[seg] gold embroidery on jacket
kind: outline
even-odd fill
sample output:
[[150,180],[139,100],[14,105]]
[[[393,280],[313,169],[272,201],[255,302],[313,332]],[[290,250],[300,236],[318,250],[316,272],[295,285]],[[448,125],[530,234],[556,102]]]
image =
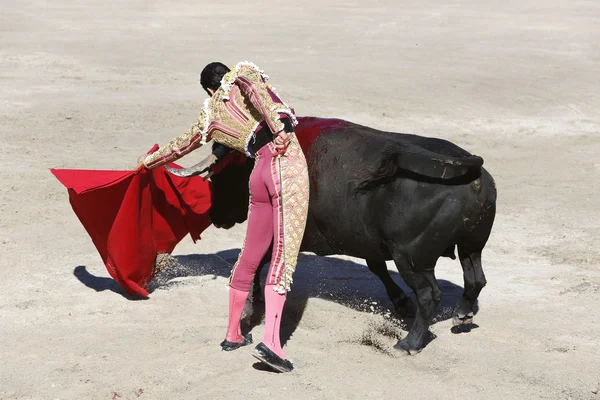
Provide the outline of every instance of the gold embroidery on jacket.
[[194,124],[187,132],[179,136],[160,148],[155,152],[149,155],[145,158],[144,163],[147,167],[152,167],[173,161],[188,153],[196,148],[202,146],[201,142],[203,130],[203,125],[200,120]]
[[[249,155],[248,146],[255,132],[261,124],[265,123],[274,134],[282,130],[284,125],[280,120],[280,113],[289,116],[293,125],[297,124],[295,117],[290,107],[280,100],[274,100],[269,93],[268,76],[254,64],[247,62],[240,62],[228,73],[222,79],[221,86],[211,98],[206,99],[197,121],[189,131],[171,141],[152,154],[148,155],[144,161],[145,165],[149,167],[155,167],[175,160],[213,139],[217,142],[231,148]],[[279,98],[272,89],[276,99]]]

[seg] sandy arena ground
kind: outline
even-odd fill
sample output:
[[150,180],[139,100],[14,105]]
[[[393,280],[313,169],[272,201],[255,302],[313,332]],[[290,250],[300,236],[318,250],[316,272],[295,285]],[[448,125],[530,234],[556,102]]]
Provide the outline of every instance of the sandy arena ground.
[[[444,1],[413,2],[405,0],[322,2],[216,2],[210,4],[194,1],[0,1],[0,310],[0,399],[600,399],[600,326],[600,6],[596,0]],[[156,143],[163,143],[190,127],[205,96],[197,80],[204,64],[218,59],[229,64],[248,59],[267,70],[279,92],[301,115],[340,117],[382,129],[446,138],[481,156],[496,180],[499,194],[497,220],[483,260],[488,283],[481,296],[472,332],[453,335],[448,317],[463,285],[458,261],[441,260],[436,272],[446,294],[432,330],[437,337],[415,358],[394,352],[395,335],[407,335],[389,314],[390,304],[381,285],[359,259],[302,255],[284,319],[285,352],[297,367],[293,374],[279,375],[261,370],[247,349],[225,355],[218,346],[226,330],[227,300],[226,277],[242,242],[245,224],[228,231],[210,228],[196,246],[187,238],[176,250],[178,265],[160,280],[148,301],[129,301],[109,277],[93,245],[69,205],[66,191],[50,173],[49,168],[117,169],[134,167],[137,157]],[[196,162],[206,153],[202,150],[184,159],[184,166]],[[252,331],[260,339],[263,324]]]

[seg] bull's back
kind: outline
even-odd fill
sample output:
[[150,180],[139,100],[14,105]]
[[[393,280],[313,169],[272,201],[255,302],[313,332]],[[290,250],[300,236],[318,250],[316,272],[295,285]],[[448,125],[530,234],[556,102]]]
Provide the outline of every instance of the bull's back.
[[[306,230],[315,230],[311,233],[327,243],[328,249],[321,248],[321,253],[344,254],[367,259],[391,259],[386,241],[393,240],[409,243],[437,217],[439,226],[459,226],[462,222],[461,210],[476,202],[476,187],[466,181],[464,185],[449,186],[433,182],[422,181],[400,176],[388,184],[365,193],[356,193],[357,187],[379,163],[384,149],[390,142],[433,143],[425,138],[414,135],[397,134],[378,131],[358,125],[349,124],[345,126],[325,131],[314,140],[307,155],[311,182],[310,219]],[[465,154],[464,150],[446,141],[438,142],[434,140],[433,145],[455,154]],[[439,209],[446,210],[440,215]]]

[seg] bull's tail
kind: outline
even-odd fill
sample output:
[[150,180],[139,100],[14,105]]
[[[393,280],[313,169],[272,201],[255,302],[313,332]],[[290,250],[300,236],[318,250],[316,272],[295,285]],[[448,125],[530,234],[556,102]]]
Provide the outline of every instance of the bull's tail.
[[365,193],[378,186],[387,184],[401,174],[418,179],[450,184],[458,178],[468,175],[473,172],[478,172],[484,161],[481,157],[472,155],[460,148],[461,152],[453,151],[453,155],[446,155],[431,151],[418,146],[395,144],[386,147],[383,152],[381,160],[378,166],[367,174],[355,190],[356,193]]

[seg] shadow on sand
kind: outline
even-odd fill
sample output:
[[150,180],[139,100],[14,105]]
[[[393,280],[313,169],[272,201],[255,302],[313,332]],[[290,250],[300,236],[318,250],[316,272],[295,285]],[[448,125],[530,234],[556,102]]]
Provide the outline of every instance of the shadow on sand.
[[[293,289],[289,294],[286,303],[281,335],[283,344],[292,336],[302,318],[309,298],[319,298],[334,302],[358,311],[394,314],[393,306],[387,297],[383,285],[377,277],[369,271],[367,267],[349,260],[339,258],[300,254],[297,269],[294,275]],[[240,249],[233,249],[211,254],[206,254],[179,256],[174,257],[175,262],[153,280],[149,286],[149,292],[167,289],[180,284],[175,278],[212,275],[213,276],[228,277],[239,253]],[[139,296],[130,296],[111,278],[97,277],[89,273],[84,266],[77,266],[73,273],[86,286],[98,292],[108,290],[118,294],[129,300],[140,300],[146,298]],[[447,280],[437,280],[443,292],[443,297],[433,322],[434,323],[451,318],[455,304],[462,294],[463,288]],[[254,296],[252,314],[246,321],[245,330],[250,330],[261,323],[264,316],[264,304],[261,296]],[[392,277],[406,293],[412,296],[412,292],[404,283],[397,272],[389,271]],[[474,323],[467,329],[454,327],[451,332],[461,333],[477,327]],[[406,330],[412,323],[411,319],[401,322],[401,327]],[[262,270],[261,282],[264,282],[268,268],[267,264]],[[473,312],[479,310],[476,303]]]
[[129,300],[145,300],[149,298],[137,294],[133,296],[129,295],[116,281],[111,278],[101,277],[96,276],[87,271],[86,266],[79,265],[74,269],[73,274],[80,282],[89,288],[95,290],[96,292],[100,292],[108,290],[117,294]]
[[[302,318],[309,298],[318,298],[334,302],[358,311],[395,314],[393,307],[385,292],[384,286],[376,276],[370,272],[366,266],[352,261],[339,258],[300,254],[297,269],[294,275],[294,283],[286,301],[281,336],[283,345],[292,336]],[[156,290],[164,290],[180,284],[175,278],[212,275],[212,276],[229,277],[232,266],[237,259],[240,249],[232,249],[212,254],[199,254],[174,257],[175,262],[153,279],[148,288],[150,293]],[[117,282],[110,278],[95,276],[88,272],[85,266],[77,266],[73,272],[74,276],[86,286],[98,292],[109,290],[129,300],[145,300],[144,296],[129,296]],[[443,297],[434,319],[433,323],[450,319],[456,302],[462,295],[463,288],[447,280],[437,280],[443,292]],[[254,296],[252,314],[245,322],[245,332],[262,323],[264,316],[264,304],[261,296]],[[414,297],[411,290],[405,285],[397,272],[390,271],[392,278],[408,294]],[[478,327],[474,324],[467,328],[457,327],[452,328],[452,333],[462,333]],[[412,319],[402,320],[401,327],[406,330],[412,325]],[[264,282],[268,268],[267,264],[262,270],[261,282]],[[478,311],[477,302],[474,307],[474,314]]]

